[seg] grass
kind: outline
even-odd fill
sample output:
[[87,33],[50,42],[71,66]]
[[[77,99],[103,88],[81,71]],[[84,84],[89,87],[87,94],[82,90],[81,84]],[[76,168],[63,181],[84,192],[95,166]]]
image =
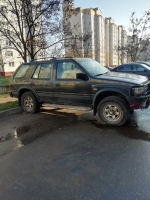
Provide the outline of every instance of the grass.
[[0,94],[0,98],[5,98],[10,97],[10,95],[6,93],[2,94]]
[[0,86],[8,86],[9,84],[10,77],[1,77],[0,80]]
[[12,102],[0,103],[0,111],[8,110],[9,109],[13,108],[18,107],[18,101],[14,101]]

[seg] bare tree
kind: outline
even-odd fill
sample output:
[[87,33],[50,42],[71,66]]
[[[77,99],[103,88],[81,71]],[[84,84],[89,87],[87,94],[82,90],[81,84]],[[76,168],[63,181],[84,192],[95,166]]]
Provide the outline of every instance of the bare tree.
[[93,55],[92,54],[91,35],[92,37],[91,33],[84,34],[80,33],[82,34],[75,35],[75,36],[71,41],[65,42],[65,47],[67,50],[66,54],[67,56],[78,57],[87,57],[92,58]]
[[67,26],[62,18],[62,2],[72,2],[72,0],[1,0],[0,7],[0,36],[2,36],[12,43],[11,48],[15,50],[19,53],[21,58],[26,62],[28,59],[33,60],[37,57],[40,52],[44,52],[46,48],[47,49],[65,40],[64,34],[63,32],[67,30]]
[[130,25],[128,29],[129,33],[129,36],[127,37],[127,41],[126,45],[120,45],[116,47],[116,51],[118,52],[119,57],[121,60],[122,63],[122,58],[127,57],[129,61],[133,61],[133,62],[140,59],[146,60],[146,59],[150,58],[150,35],[149,31],[150,25],[150,10],[144,12],[142,17],[137,17],[135,12],[132,13],[130,19]]

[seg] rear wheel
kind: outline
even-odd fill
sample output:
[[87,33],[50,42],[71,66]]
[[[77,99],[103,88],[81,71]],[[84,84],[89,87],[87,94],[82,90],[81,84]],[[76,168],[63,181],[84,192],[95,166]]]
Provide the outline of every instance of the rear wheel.
[[32,92],[26,92],[22,95],[21,100],[21,106],[23,110],[29,113],[34,113],[38,111],[39,107],[39,105],[35,97]]
[[98,114],[99,118],[105,122],[106,124],[115,125],[121,126],[122,125],[126,122],[129,117],[129,109],[126,103],[123,99],[113,96],[112,96],[104,98],[102,101],[101,100],[98,106]]

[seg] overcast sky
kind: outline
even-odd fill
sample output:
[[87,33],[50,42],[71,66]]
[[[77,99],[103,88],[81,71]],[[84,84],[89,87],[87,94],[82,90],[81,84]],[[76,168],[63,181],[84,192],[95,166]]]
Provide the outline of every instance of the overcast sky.
[[90,8],[95,8],[97,7],[102,11],[103,17],[112,17],[117,25],[122,25],[126,27],[126,29],[128,28],[129,24],[129,19],[131,15],[132,12],[136,12],[138,16],[142,16],[142,12],[143,14],[145,10],[146,11],[150,9],[150,0],[74,0],[75,6],[75,7]]

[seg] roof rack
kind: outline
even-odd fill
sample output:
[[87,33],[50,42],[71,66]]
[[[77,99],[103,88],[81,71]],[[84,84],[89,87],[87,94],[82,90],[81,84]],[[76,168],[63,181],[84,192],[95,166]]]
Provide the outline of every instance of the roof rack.
[[34,59],[33,61],[43,60],[44,58],[44,60],[53,59],[61,59],[65,58],[63,59],[68,58],[74,58],[72,57],[42,57],[40,58]]

